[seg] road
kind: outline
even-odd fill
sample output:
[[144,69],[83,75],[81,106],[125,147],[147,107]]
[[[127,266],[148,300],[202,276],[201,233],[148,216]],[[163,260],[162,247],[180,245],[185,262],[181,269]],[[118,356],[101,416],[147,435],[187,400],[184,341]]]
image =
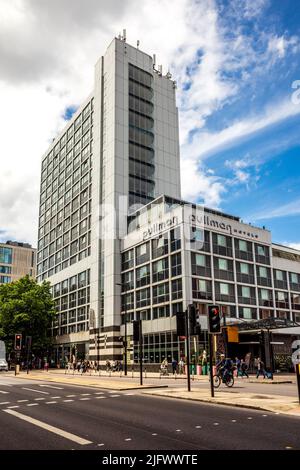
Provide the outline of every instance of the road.
[[117,392],[102,389],[17,379],[0,376],[0,449],[40,449],[57,450],[61,449],[144,450],[165,450],[240,449],[300,449],[300,419],[266,412],[170,399],[142,395],[138,390]]

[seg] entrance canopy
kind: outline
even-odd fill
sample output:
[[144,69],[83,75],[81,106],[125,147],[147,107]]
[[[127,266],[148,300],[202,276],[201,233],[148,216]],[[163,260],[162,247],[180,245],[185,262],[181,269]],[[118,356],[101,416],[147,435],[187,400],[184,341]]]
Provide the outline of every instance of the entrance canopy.
[[300,327],[300,324],[288,319],[278,318],[268,318],[255,321],[241,322],[235,323],[231,323],[230,326],[238,326],[239,332],[242,331],[261,330],[266,329],[271,330],[276,329],[289,328]]

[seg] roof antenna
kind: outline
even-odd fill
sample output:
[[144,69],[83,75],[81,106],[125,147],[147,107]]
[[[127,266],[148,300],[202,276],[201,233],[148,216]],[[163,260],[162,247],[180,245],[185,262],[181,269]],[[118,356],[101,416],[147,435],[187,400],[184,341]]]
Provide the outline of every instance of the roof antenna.
[[153,54],[153,68],[155,68],[156,64],[156,54]]
[[141,41],[137,40],[137,50],[139,48],[140,42]]
[[126,29],[123,29],[123,41],[126,42]]

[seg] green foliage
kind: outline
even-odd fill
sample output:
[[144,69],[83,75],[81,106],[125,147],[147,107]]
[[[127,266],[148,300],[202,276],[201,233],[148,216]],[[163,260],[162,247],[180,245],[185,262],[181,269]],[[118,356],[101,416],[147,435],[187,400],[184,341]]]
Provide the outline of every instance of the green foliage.
[[23,336],[23,345],[26,336],[32,336],[32,353],[38,354],[48,348],[51,343],[51,339],[49,335],[49,329],[53,320],[55,315],[54,304],[50,291],[50,283],[46,282],[39,284],[27,275],[17,281],[9,284],[4,284],[0,286],[0,339],[5,341],[8,354],[14,349],[14,335],[21,332]]

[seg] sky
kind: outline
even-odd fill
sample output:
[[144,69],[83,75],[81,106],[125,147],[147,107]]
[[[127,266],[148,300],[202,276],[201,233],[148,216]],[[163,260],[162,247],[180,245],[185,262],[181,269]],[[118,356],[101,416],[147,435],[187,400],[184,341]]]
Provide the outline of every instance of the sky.
[[94,65],[112,40],[126,27],[128,43],[135,45],[139,39],[141,50],[157,57],[157,63],[163,64],[163,73],[170,71],[177,82],[177,102],[179,110],[182,186],[182,197],[240,217],[244,221],[271,229],[274,242],[300,248],[300,2],[292,0],[125,0],[8,0],[0,0],[0,134],[1,138],[0,161],[0,240],[16,239],[36,245],[41,158],[53,139],[93,88]]

